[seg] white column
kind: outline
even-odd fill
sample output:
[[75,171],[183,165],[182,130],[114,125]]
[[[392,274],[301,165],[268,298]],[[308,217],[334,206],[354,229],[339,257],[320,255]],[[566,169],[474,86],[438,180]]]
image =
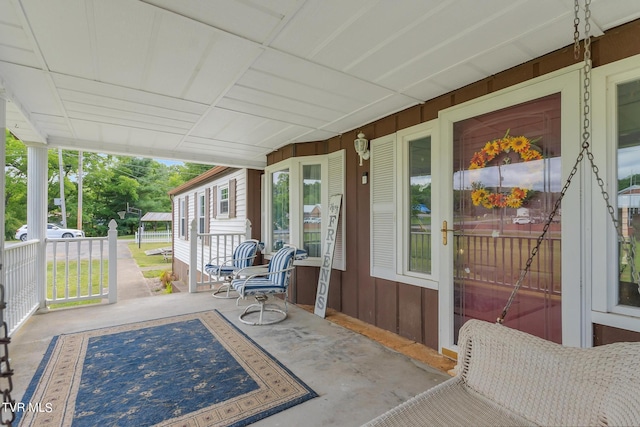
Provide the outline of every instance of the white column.
[[117,222],[113,219],[109,222],[108,241],[108,251],[109,255],[108,274],[109,303],[117,303],[117,229]]
[[40,242],[38,246],[36,261],[36,279],[38,284],[40,305],[41,309],[45,307],[46,293],[47,268],[46,251],[46,234],[48,214],[48,208],[47,204],[48,192],[47,180],[48,174],[48,151],[45,145],[28,145],[27,150],[27,215],[28,235],[29,239],[38,239]]
[[190,238],[190,261],[188,277],[189,283],[189,292],[193,293],[197,291],[197,280],[198,266],[197,262],[198,256],[198,236],[197,223],[196,219],[193,219],[190,225],[189,240]]

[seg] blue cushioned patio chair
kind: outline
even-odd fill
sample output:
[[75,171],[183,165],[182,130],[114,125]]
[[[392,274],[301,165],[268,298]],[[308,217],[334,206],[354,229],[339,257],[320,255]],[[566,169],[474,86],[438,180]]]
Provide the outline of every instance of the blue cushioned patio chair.
[[[237,291],[239,295],[238,301],[249,296],[255,296],[256,303],[249,305],[239,317],[243,323],[251,325],[266,325],[280,322],[287,317],[287,308],[288,288],[294,267],[293,263],[298,249],[290,245],[285,245],[275,253],[264,271],[249,275],[246,277],[233,279],[230,286]],[[284,294],[284,310],[277,304],[266,304],[270,294]],[[246,318],[253,313],[258,313],[258,321],[251,321]],[[264,314],[271,312],[276,314],[265,319]]]
[[242,269],[252,266],[258,252],[260,244],[258,240],[251,239],[242,242],[235,248],[231,259],[224,261],[225,256],[220,256],[211,260],[209,264],[205,265],[205,272],[217,282],[222,284],[212,293],[213,297],[220,298],[238,298],[237,294],[231,294],[232,289],[230,285],[232,278]]

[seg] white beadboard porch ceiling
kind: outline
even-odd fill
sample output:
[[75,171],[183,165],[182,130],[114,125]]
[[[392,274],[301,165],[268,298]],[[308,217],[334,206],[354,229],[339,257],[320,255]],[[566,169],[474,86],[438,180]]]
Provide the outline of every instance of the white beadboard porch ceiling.
[[[63,148],[254,168],[264,168],[267,154],[292,142],[324,140],[573,43],[573,0],[115,0],[0,0],[0,94],[7,98],[7,126],[19,139]],[[592,0],[592,35],[640,17],[639,0]]]

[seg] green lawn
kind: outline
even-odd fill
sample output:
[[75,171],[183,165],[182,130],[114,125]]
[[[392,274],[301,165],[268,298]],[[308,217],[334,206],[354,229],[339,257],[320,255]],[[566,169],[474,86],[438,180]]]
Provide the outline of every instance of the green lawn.
[[[108,262],[105,260],[102,266],[102,271],[100,260],[93,260],[90,265],[89,260],[81,260],[79,265],[77,261],[70,260],[68,264],[63,261],[59,261],[55,266],[55,292],[56,298],[60,298],[82,296],[88,296],[90,285],[92,294],[98,294],[100,291],[100,286],[108,287]],[[49,262],[47,266],[47,298],[53,298],[54,292],[54,262]],[[54,304],[50,304],[49,308],[57,308],[98,303],[102,302],[100,298],[95,299]],[[68,273],[68,290],[65,288],[67,271]],[[102,277],[102,284],[100,281]]]
[[140,249],[135,241],[128,244],[130,250],[134,259],[139,267],[164,266],[163,270],[167,269],[171,269],[171,262],[165,262],[163,257],[161,254],[155,255],[146,255],[144,251],[167,247],[171,247],[171,243],[166,242],[162,243],[142,243]]
[[[89,260],[81,260],[79,264],[77,260],[70,260],[68,265],[63,261],[59,261],[55,267],[56,289],[56,298],[83,296],[89,296],[89,286],[91,286],[91,293],[97,295],[100,291],[100,286],[108,287],[108,261],[104,259],[101,270],[100,260],[93,260],[90,265]],[[148,271],[143,271],[143,276],[147,278],[159,277],[166,271],[171,269],[171,263],[165,262],[162,255],[145,255],[145,250],[168,247],[171,243],[143,243],[140,249],[134,241],[128,245],[133,257],[139,267],[151,267],[155,266],[159,268]],[[52,300],[54,289],[54,262],[49,262],[47,268],[47,298]],[[101,303],[101,298],[87,300],[50,304],[50,309],[90,304]],[[65,287],[67,271],[69,284],[68,291]]]

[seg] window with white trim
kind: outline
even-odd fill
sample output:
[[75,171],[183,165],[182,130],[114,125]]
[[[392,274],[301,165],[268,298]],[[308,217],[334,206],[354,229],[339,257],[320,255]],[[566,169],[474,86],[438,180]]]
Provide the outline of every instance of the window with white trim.
[[430,274],[432,270],[431,259],[432,248],[431,241],[431,210],[432,206],[431,199],[431,135],[427,135],[407,141],[408,161],[409,165],[408,172],[408,186],[402,190],[408,192],[406,203],[408,227],[403,232],[408,238],[408,245],[407,249],[409,256],[407,260],[407,270],[413,272]]
[[371,276],[428,287],[437,288],[437,284],[431,281],[435,255],[432,250],[434,237],[431,230],[432,218],[432,198],[431,194],[432,182],[432,136],[435,132],[434,120],[371,141]]
[[[344,149],[327,155],[309,156],[288,159],[265,168],[265,222],[263,228],[266,252],[273,253],[285,244],[292,244],[307,251],[309,258],[300,264],[318,265],[322,254],[322,238],[326,233],[326,219],[329,196],[333,194],[344,194]],[[342,211],[338,225],[333,262],[333,268],[345,269],[344,254],[344,208],[345,202],[343,198]]]
[[271,173],[269,199],[271,203],[270,215],[271,221],[267,226],[270,230],[269,239],[268,251],[277,251],[285,245],[290,243],[290,228],[289,224],[290,218],[290,206],[289,202],[290,198],[290,186],[289,184],[290,178],[289,168],[282,168]]
[[218,186],[218,212],[217,212],[219,216],[229,216],[229,208],[230,198],[229,185]]
[[637,247],[640,229],[640,127],[640,55],[593,69],[592,142],[595,162],[608,185],[609,201],[614,207],[624,243],[618,243],[619,239],[597,185],[593,183],[591,192],[592,220],[593,224],[603,224],[592,229],[592,259],[597,261],[592,263],[592,320],[597,323],[640,332],[640,290],[636,281],[640,273],[640,254]]
[[199,194],[198,197],[198,232],[201,233],[205,233],[205,210],[206,206],[205,201],[205,195],[203,194]]
[[185,238],[186,234],[186,209],[185,200],[184,198],[180,198],[178,202],[179,208],[179,219],[180,223],[179,228],[179,235],[181,238]]
[[621,273],[618,280],[617,304],[623,306],[640,307],[640,292],[636,279],[640,274],[639,257],[635,242],[639,239],[640,227],[640,120],[638,113],[640,109],[640,78],[618,84],[616,94],[617,160],[618,206],[618,218],[620,222],[622,235],[628,244],[620,247],[618,268]]
[[303,229],[302,233],[303,237],[303,249],[307,251],[309,257],[321,257],[321,251],[322,208],[322,169],[321,164],[306,164],[302,166],[302,183],[303,196],[302,200],[303,206]]

